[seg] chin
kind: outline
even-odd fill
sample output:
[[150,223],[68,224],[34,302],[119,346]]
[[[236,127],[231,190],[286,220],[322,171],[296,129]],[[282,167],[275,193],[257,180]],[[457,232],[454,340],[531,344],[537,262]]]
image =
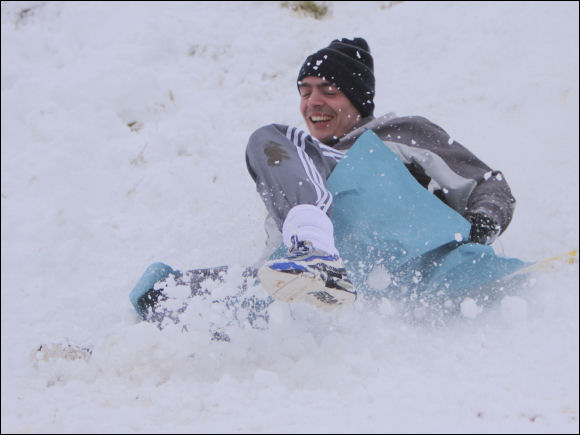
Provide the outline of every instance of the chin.
[[326,145],[332,145],[336,140],[334,135],[329,136],[323,137],[321,138],[317,137],[317,139],[321,142]]
[[319,140],[320,142],[325,143],[333,141],[335,136],[333,133],[328,133],[328,131],[317,131],[317,129],[309,128],[310,132],[312,136]]

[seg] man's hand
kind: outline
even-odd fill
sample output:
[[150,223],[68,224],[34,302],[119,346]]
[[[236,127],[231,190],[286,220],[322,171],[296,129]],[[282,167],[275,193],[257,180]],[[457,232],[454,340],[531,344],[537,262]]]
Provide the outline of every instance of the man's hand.
[[464,217],[471,223],[470,238],[470,242],[489,245],[495,241],[500,233],[501,227],[493,220],[481,212],[467,212]]

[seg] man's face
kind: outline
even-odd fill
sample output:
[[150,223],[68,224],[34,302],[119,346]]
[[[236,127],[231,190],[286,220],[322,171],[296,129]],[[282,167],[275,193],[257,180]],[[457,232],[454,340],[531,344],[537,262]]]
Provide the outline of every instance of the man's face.
[[299,89],[301,98],[300,105],[300,111],[305,120],[310,133],[316,138],[324,143],[329,143],[339,138],[348,132],[354,127],[361,117],[358,111],[341,91],[331,83],[321,78],[309,76],[302,79],[299,84]]

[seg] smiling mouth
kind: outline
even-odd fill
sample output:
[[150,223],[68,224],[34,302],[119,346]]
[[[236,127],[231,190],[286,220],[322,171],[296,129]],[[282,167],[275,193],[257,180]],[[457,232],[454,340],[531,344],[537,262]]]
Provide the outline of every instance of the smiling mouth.
[[311,115],[309,118],[312,123],[317,124],[315,123],[327,122],[331,120],[332,118],[331,116],[322,114],[323,115]]

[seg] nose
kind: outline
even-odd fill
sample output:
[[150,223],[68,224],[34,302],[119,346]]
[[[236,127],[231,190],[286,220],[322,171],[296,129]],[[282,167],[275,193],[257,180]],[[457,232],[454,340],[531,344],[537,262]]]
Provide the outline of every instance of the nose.
[[318,107],[323,105],[324,104],[324,100],[322,95],[318,88],[314,88],[316,89],[313,89],[309,97],[308,96],[307,103],[308,107]]

